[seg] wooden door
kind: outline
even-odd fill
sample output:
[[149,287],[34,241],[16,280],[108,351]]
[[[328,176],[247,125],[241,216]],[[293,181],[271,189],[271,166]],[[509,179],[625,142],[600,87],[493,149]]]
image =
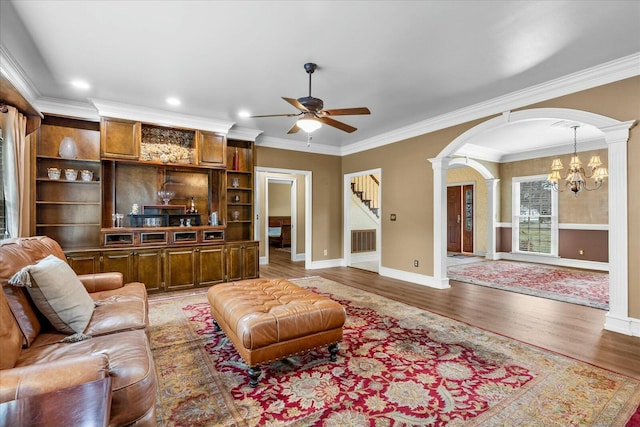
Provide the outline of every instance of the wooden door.
[[462,221],[462,188],[459,186],[453,186],[451,187],[447,187],[447,252],[461,252],[462,246],[461,219]]
[[133,266],[134,262],[134,252],[130,250],[125,250],[121,251],[104,251],[102,257],[102,265],[101,272],[120,272],[123,276],[123,283],[134,282],[134,270]]
[[165,282],[166,290],[182,289],[195,287],[196,283],[196,250],[192,247],[187,248],[176,248],[166,249],[165,256]]
[[136,251],[136,263],[137,281],[145,284],[146,290],[150,292],[163,291],[163,264],[162,249],[150,249],[148,250],[140,250]]
[[199,249],[198,270],[198,286],[210,286],[217,283],[223,282],[225,278],[225,270],[224,247],[223,245],[218,245],[207,247],[204,246]]

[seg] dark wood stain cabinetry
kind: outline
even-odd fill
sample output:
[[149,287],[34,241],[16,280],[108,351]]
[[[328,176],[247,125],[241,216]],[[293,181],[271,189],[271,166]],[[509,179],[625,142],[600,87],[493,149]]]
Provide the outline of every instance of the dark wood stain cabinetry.
[[[129,120],[103,118],[100,124],[46,116],[38,137],[35,209],[35,234],[46,234],[60,242],[73,269],[79,274],[115,271],[122,273],[126,282],[137,281],[145,283],[149,293],[213,285],[220,282],[259,277],[258,242],[253,240],[253,145],[251,141],[227,140],[226,135],[210,131],[168,128]],[[176,194],[168,206],[191,206],[192,199],[201,223],[193,227],[182,227],[163,211],[157,214],[168,223],[149,228],[142,222],[145,216],[130,215],[133,205],[155,207],[162,204],[156,193],[161,189],[172,191]],[[78,159],[61,159],[57,152],[63,136],[71,136],[78,146]],[[64,181],[64,168],[92,170],[95,178],[91,181]],[[62,168],[62,178],[57,181],[46,176],[48,167]],[[165,135],[167,140],[177,141],[175,152],[162,152]],[[123,228],[116,228],[112,220],[113,213],[124,214]],[[212,212],[217,212],[220,224],[214,227],[208,223]],[[155,144],[160,147],[161,156],[154,157]]]

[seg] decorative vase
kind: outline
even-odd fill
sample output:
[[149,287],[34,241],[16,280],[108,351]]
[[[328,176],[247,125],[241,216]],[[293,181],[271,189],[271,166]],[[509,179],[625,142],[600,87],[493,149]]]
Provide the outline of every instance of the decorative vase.
[[238,171],[239,169],[239,156],[238,149],[236,146],[233,158],[233,170]]
[[73,159],[77,159],[77,147],[74,141],[71,137],[64,137],[60,144],[59,150],[59,154],[62,158]]

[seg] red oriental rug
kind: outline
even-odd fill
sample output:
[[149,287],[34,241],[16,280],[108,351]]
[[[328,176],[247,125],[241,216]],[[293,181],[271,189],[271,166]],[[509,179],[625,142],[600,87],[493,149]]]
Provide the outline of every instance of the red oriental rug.
[[453,280],[545,298],[608,310],[609,292],[609,276],[607,272],[593,271],[522,262],[500,260],[498,261],[482,260],[467,264],[452,265],[448,267],[448,277]]
[[625,426],[640,402],[640,381],[617,374],[428,312],[319,277],[292,280],[298,284],[339,301],[347,309],[347,321],[337,362],[330,362],[327,348],[264,366],[258,388],[248,386],[247,368],[223,333],[214,330],[204,289],[193,295],[174,297],[161,296],[150,299],[150,335],[159,384],[157,423],[162,426],[506,426]]

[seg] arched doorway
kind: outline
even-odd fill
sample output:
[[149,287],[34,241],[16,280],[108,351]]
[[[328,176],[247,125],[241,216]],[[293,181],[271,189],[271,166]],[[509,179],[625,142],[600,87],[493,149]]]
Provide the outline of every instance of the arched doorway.
[[[609,161],[609,276],[610,283],[609,296],[609,311],[606,316],[605,329],[611,330],[633,336],[628,314],[628,235],[627,214],[628,210],[627,197],[627,144],[629,137],[629,130],[636,121],[621,122],[608,117],[584,111],[565,109],[531,109],[515,112],[506,112],[501,116],[490,119],[466,131],[454,140],[431,161],[434,173],[434,208],[434,228],[434,278],[441,288],[449,287],[446,266],[446,174],[451,162],[460,161],[452,157],[457,150],[481,135],[517,122],[540,119],[566,120],[581,123],[595,127],[600,131],[602,142],[606,144]],[[489,232],[495,240],[495,222]]]

